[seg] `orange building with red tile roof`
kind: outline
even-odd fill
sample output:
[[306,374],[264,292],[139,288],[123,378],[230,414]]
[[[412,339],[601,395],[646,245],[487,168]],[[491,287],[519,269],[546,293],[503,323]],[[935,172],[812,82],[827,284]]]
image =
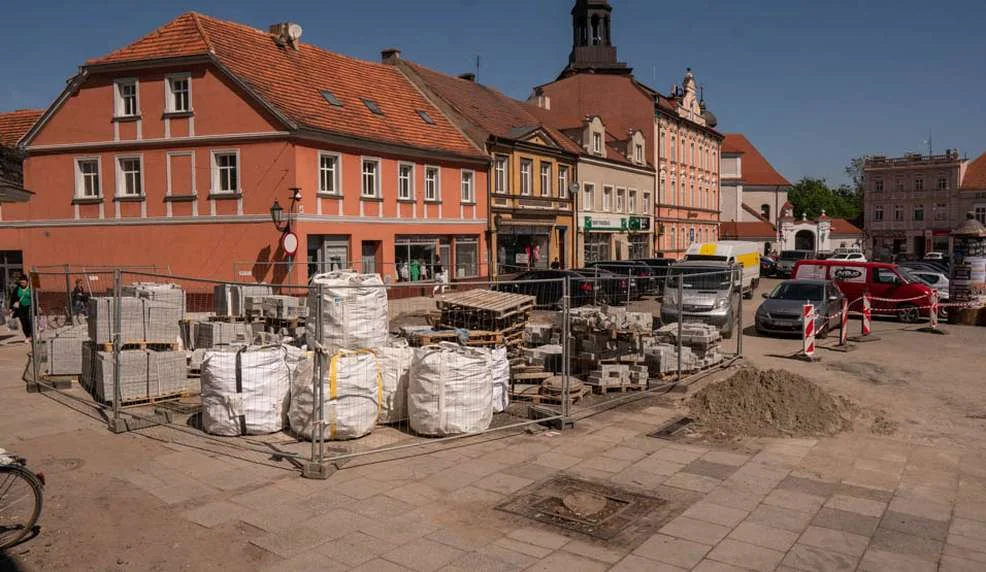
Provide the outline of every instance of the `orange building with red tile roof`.
[[[426,266],[438,261],[458,279],[488,274],[484,260],[489,158],[394,67],[332,53],[301,41],[299,26],[280,23],[268,31],[189,12],[127,46],[101,57],[90,59],[23,139],[25,184],[37,194],[28,204],[5,207],[0,225],[0,249],[22,251],[27,265],[76,264],[167,267],[177,274],[225,279],[304,282],[310,270],[350,266],[399,279],[398,266],[413,261]],[[270,208],[275,201],[285,206],[300,246],[293,265],[271,220]]]

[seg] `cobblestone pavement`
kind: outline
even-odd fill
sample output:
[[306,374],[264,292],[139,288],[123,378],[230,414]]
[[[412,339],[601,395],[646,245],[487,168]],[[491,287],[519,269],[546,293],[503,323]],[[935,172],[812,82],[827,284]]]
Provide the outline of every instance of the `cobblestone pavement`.
[[[510,434],[421,456],[348,466],[325,481],[303,480],[289,464],[258,455],[221,454],[212,442],[160,428],[113,436],[92,408],[49,396],[25,393],[21,377],[25,348],[0,348],[0,446],[19,452],[50,476],[41,534],[11,552],[24,569],[115,569],[417,570],[661,571],[682,570],[986,570],[986,457],[982,451],[983,420],[966,419],[952,438],[930,439],[904,431],[894,436],[877,436],[865,428],[828,439],[749,439],[729,445],[672,442],[645,436],[677,413],[659,398],[581,420],[573,431]],[[512,495],[551,476],[564,474],[668,499],[672,510],[647,534],[602,541],[494,509]],[[849,373],[830,367],[840,360],[874,359],[875,352],[823,359],[832,384],[844,383]],[[878,393],[862,393],[864,407],[883,398],[889,411],[900,386],[888,385]],[[948,364],[963,348],[943,348],[935,360]],[[925,374],[918,381],[947,383]]]

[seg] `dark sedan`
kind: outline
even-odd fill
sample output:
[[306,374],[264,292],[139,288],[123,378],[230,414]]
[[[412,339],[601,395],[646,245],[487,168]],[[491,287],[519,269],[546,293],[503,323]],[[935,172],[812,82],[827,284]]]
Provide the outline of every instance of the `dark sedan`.
[[787,280],[777,285],[772,292],[763,294],[765,300],[757,310],[755,319],[756,329],[759,334],[801,334],[803,323],[802,319],[803,305],[810,302],[814,307],[816,316],[815,326],[816,337],[824,337],[832,328],[838,328],[841,323],[841,314],[844,295],[831,281],[817,280]]
[[629,276],[637,279],[637,285],[639,286],[640,294],[652,292],[658,290],[658,285],[654,270],[648,265],[639,261],[626,260],[622,261],[602,261],[590,262],[586,264],[586,268],[600,268],[622,276]]
[[496,284],[494,289],[501,291],[512,292],[534,296],[538,306],[561,307],[563,295],[563,279],[568,279],[570,287],[569,297],[571,306],[622,304],[626,302],[628,290],[631,298],[640,296],[636,290],[635,280],[610,273],[604,270],[585,269],[573,270],[546,269],[524,272],[507,281]]

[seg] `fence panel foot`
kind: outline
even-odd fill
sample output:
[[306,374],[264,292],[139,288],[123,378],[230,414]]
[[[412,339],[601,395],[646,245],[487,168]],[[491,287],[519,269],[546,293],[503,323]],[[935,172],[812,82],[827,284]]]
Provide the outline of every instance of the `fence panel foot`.
[[338,469],[333,465],[314,462],[306,462],[303,466],[301,476],[308,479],[326,480]]

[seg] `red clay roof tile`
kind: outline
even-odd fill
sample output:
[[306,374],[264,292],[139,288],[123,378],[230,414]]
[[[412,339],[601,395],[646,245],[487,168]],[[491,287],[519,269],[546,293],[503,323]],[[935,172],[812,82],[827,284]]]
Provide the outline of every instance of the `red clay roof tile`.
[[428,68],[416,63],[404,60],[414,73],[418,75],[431,91],[486,134],[505,139],[516,139],[518,133],[527,128],[541,128],[565,151],[576,154],[580,153],[580,147],[556,128],[545,124],[535,113],[536,107],[513,99],[492,88],[472,81],[451,76]]
[[720,234],[723,239],[750,239],[757,238],[772,239],[776,238],[776,231],[773,225],[768,222],[762,221],[742,222],[730,221],[724,221],[720,223]]
[[845,219],[839,218],[833,218],[829,221],[831,224],[830,232],[834,235],[862,235],[863,231],[852,223]]
[[742,154],[741,170],[743,183],[748,185],[767,186],[791,186],[790,182],[778,173],[743,134],[729,133],[724,136],[721,148],[721,153],[735,153]]
[[0,113],[0,145],[10,147],[15,146],[19,141],[35,123],[45,110],[35,109],[22,109],[16,111]]
[[[393,66],[370,62],[330,52],[303,42],[295,49],[277,44],[272,34],[248,26],[189,12],[130,45],[103,57],[89,60],[90,65],[209,54],[245,84],[271,107],[297,126],[335,134],[424,149],[432,149],[475,158],[486,157]],[[321,95],[322,89],[328,89],[344,104],[341,108],[330,105]],[[360,99],[368,98],[377,102],[384,115],[373,114]],[[418,114],[417,110],[424,110],[435,120],[433,125],[426,124]]]
[[970,163],[967,167],[960,186],[960,190],[982,190],[986,189],[986,153],[984,153]]

